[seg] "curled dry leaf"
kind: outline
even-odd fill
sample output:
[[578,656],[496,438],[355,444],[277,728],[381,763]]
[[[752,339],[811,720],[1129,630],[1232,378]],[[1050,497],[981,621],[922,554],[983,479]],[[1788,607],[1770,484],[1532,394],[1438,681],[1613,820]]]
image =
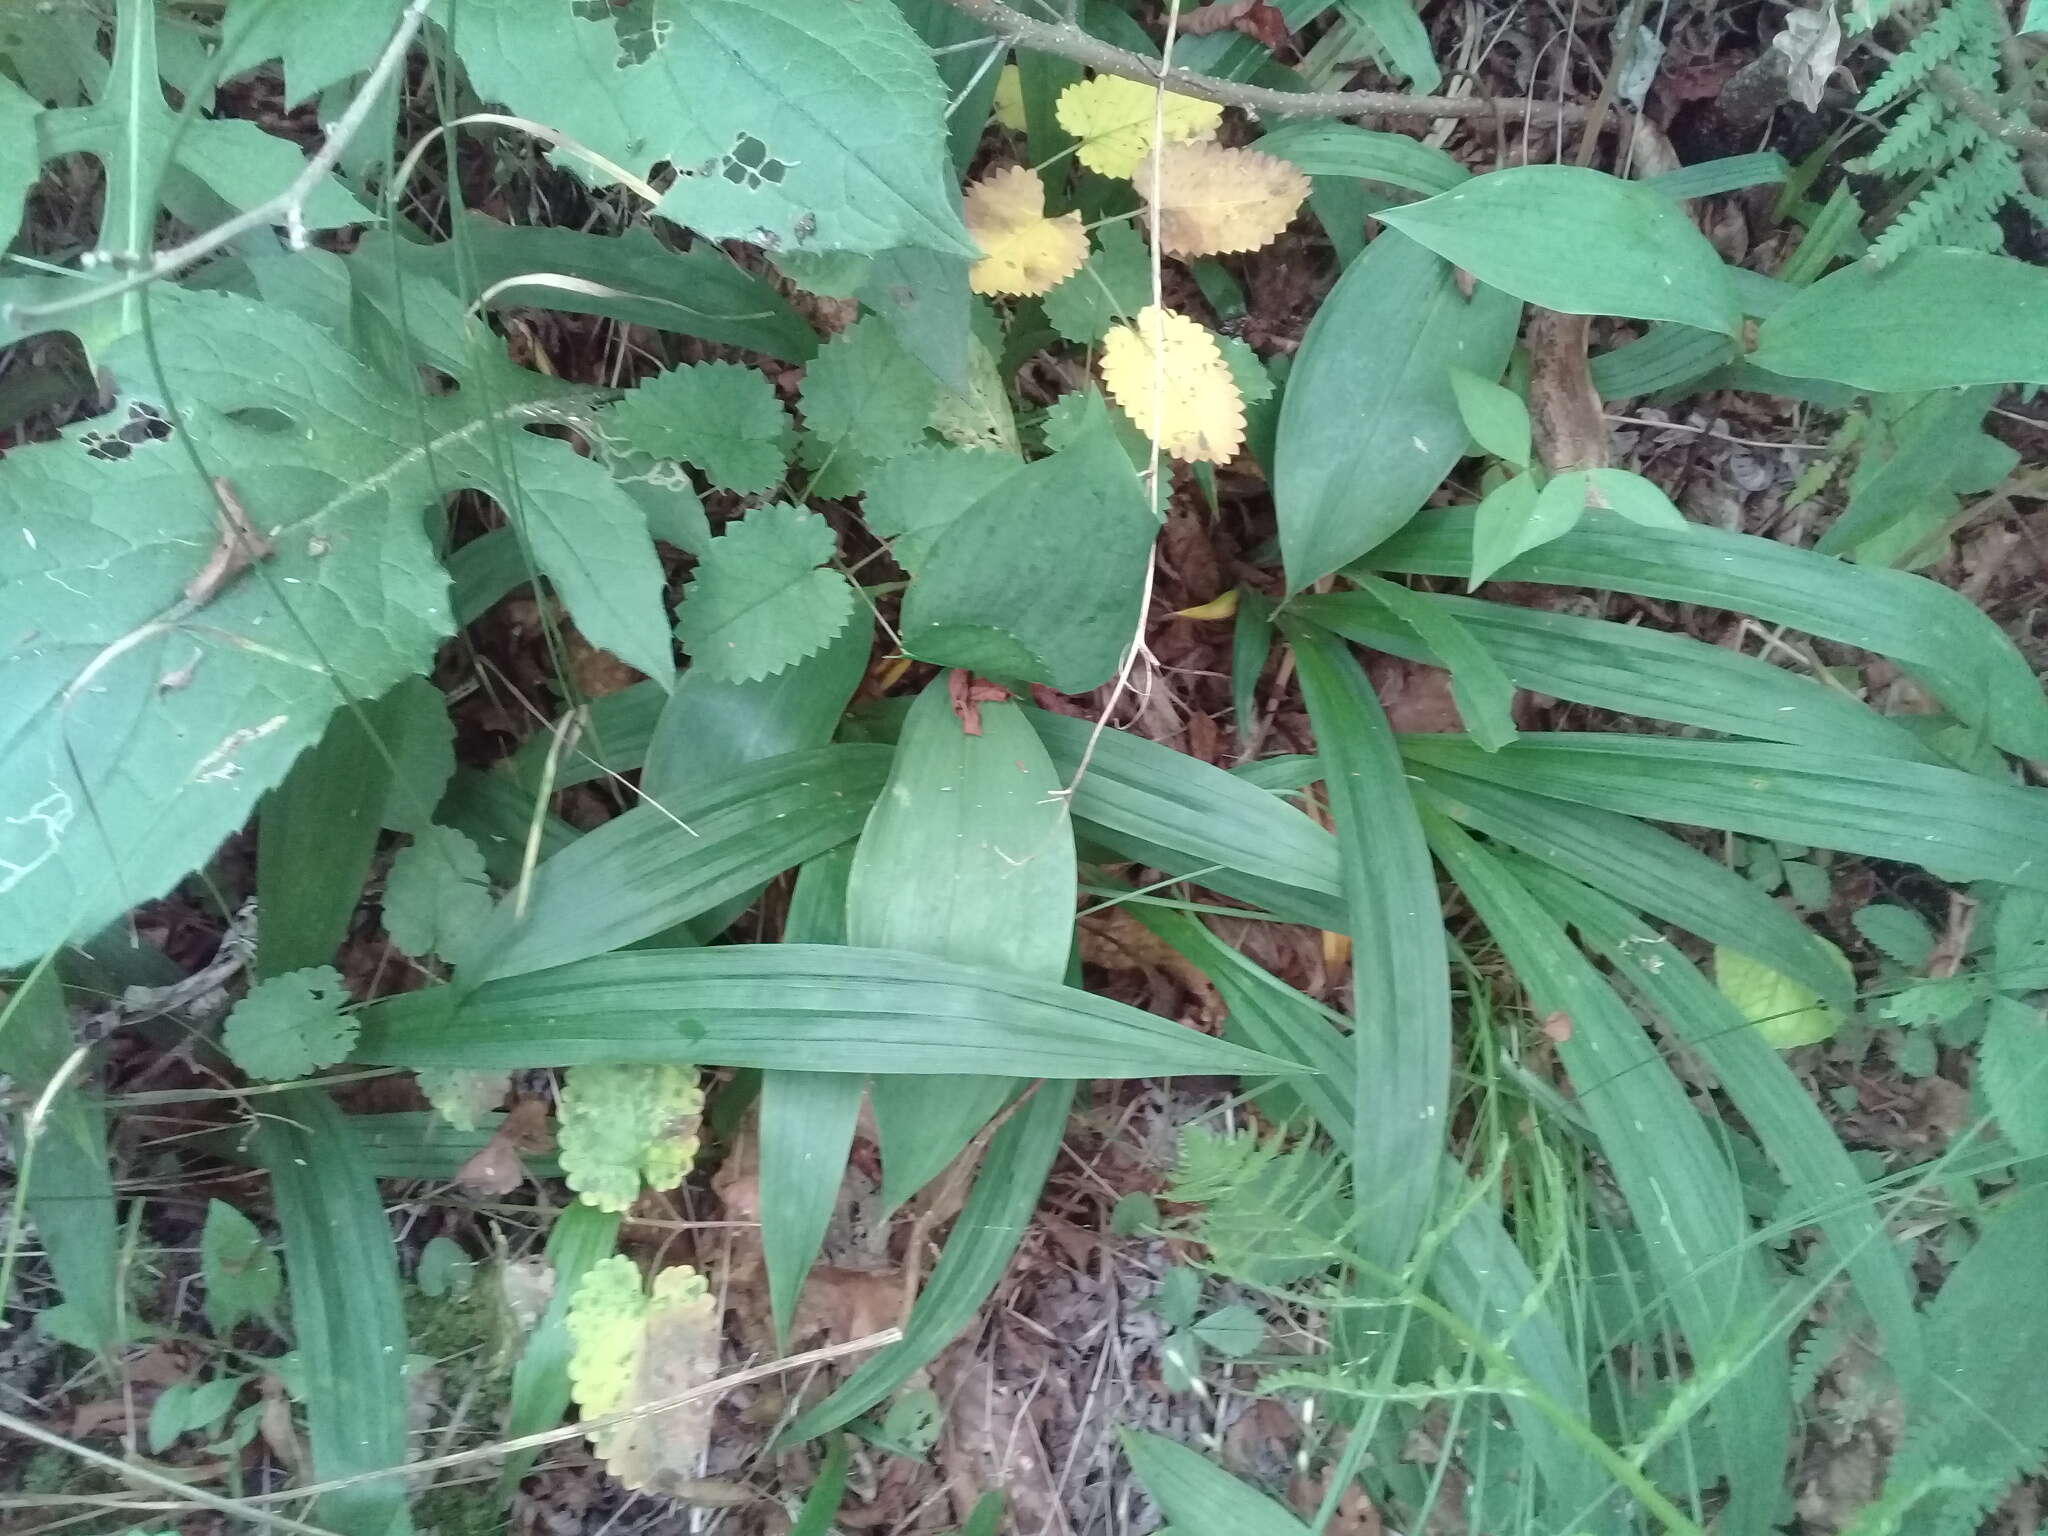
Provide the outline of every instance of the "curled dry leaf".
[[1088,243],[1078,211],[1052,218],[1044,212],[1044,186],[1036,172],[1024,167],[1006,167],[969,186],[964,197],[964,218],[968,230],[985,255],[969,269],[969,285],[975,293],[1032,296],[1043,295],[1076,273],[1088,257]]
[[1146,157],[1131,176],[1135,188],[1156,210],[1161,250],[1171,255],[1190,257],[1253,251],[1271,242],[1283,231],[1311,189],[1307,176],[1292,164],[1256,150],[1209,143],[1168,143]]
[[1135,318],[1135,324],[1113,326],[1104,339],[1100,368],[1107,392],[1139,430],[1149,436],[1156,432],[1163,451],[1185,462],[1227,463],[1242,447],[1245,429],[1241,396],[1214,335],[1191,318],[1156,306],[1146,306]]
[[552,1150],[555,1141],[548,1125],[548,1108],[543,1100],[525,1098],[514,1105],[488,1141],[457,1171],[456,1182],[469,1193],[491,1197],[504,1196],[519,1187],[528,1176],[522,1158]]
[[1155,87],[1111,76],[1101,76],[1069,86],[1058,98],[1056,113],[1060,126],[1079,140],[1077,155],[1083,165],[1109,177],[1129,177],[1154,144],[1155,132],[1166,141],[1186,141],[1211,137],[1221,125],[1222,107],[1169,92],[1161,106]]

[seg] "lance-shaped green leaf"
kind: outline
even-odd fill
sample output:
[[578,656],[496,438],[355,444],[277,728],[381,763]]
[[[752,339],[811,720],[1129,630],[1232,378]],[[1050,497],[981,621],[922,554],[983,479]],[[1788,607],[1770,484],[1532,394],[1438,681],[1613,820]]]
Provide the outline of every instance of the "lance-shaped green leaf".
[[[980,703],[974,733],[952,708],[950,678],[942,673],[918,696],[904,724],[886,786],[862,834],[847,885],[846,939],[864,947],[913,951],[1047,981],[1062,978],[1072,942],[1076,869],[1072,828],[1051,761],[1020,707],[1006,700]],[[941,1171],[1002,1103],[1014,1086],[1004,1078],[940,1079],[912,1076],[874,1081],[870,1093],[883,1153],[883,1204],[894,1208]]]
[[1369,681],[1340,640],[1308,625],[1288,629],[1318,745],[1334,820],[1354,961],[1354,1121],[1349,1138],[1361,1250],[1386,1272],[1400,1272],[1428,1218],[1446,1131],[1451,1039],[1449,960],[1435,875],[1393,734]]
[[622,952],[485,984],[458,1001],[453,987],[407,994],[370,1005],[356,1014],[362,1027],[351,1059],[372,1064],[506,1069],[636,1061],[879,1073],[975,1072],[1006,1076],[1136,1077],[1177,1073],[1268,1073],[1287,1069],[1271,1059],[1080,989],[900,952],[822,945],[784,944]]

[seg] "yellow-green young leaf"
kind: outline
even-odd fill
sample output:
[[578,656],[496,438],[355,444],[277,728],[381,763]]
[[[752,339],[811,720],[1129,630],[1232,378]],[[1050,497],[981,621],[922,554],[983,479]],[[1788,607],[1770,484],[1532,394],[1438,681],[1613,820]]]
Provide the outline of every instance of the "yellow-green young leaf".
[[822,648],[844,629],[856,604],[853,589],[841,573],[823,567],[836,551],[832,528],[817,514],[784,502],[756,507],[711,541],[677,609],[676,631],[696,665],[718,680],[743,683],[771,676]]
[[1532,427],[1528,409],[1519,395],[1499,384],[1462,368],[1452,367],[1449,375],[1459,412],[1475,443],[1483,450],[1519,469],[1527,469],[1531,458]]
[[417,1084],[441,1119],[458,1130],[473,1131],[504,1099],[510,1088],[511,1074],[503,1071],[480,1071],[457,1068],[426,1068],[416,1074]]
[[[1829,1039],[1841,1026],[1842,1016],[1811,989],[1736,950],[1718,945],[1715,950],[1715,979],[1718,988],[1768,1043],[1781,1050]],[[1830,944],[1828,948],[1847,970],[1847,960]]]
[[[702,1276],[689,1266],[673,1266],[655,1275],[650,1292],[643,1292],[636,1264],[626,1255],[614,1255],[591,1266],[578,1285],[567,1313],[573,1349],[568,1373],[578,1410],[584,1418],[603,1417],[671,1398],[714,1379],[719,1359],[720,1312]],[[596,1430],[590,1437],[597,1454],[628,1489],[667,1493],[694,1479],[708,1438],[714,1399],[708,1397],[659,1412],[636,1416]]]
[[1060,126],[1079,140],[1078,157],[1086,167],[1112,177],[1129,177],[1155,143],[1155,131],[1168,142],[1202,139],[1212,136],[1221,124],[1222,108],[1216,104],[1170,93],[1162,100],[1153,86],[1116,77],[1102,76],[1069,86],[1059,97],[1056,110]]
[[358,1027],[354,1018],[341,1012],[348,999],[342,977],[332,966],[314,966],[273,976],[257,984],[230,1012],[224,1030],[224,1045],[237,1066],[250,1077],[273,1080],[297,1079],[342,1060],[354,1043]]
[[582,1065],[569,1072],[559,1103],[558,1147],[567,1183],[587,1202],[607,1211],[624,1211],[639,1197],[642,1178],[654,1189],[669,1189],[680,1181],[698,1151],[697,1127],[704,1102],[695,1067],[659,1064]]

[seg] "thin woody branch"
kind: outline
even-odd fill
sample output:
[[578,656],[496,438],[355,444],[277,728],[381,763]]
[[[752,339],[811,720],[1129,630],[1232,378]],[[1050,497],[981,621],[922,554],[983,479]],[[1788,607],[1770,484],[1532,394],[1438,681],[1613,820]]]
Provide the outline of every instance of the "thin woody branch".
[[1538,115],[1577,123],[1586,116],[1586,107],[1518,98],[1428,96],[1376,91],[1292,92],[1220,80],[1180,68],[1163,71],[1154,62],[1099,40],[1076,25],[1041,21],[1026,16],[999,0],[944,0],[947,4],[1018,46],[1062,57],[1102,73],[1153,85],[1163,81],[1177,93],[1262,115],[1343,118],[1369,116],[1420,119],[1518,119]]

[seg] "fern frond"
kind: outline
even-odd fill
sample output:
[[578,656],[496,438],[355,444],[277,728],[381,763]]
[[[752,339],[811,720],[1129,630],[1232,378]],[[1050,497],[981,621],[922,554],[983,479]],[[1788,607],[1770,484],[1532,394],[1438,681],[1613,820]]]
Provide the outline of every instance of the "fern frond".
[[1921,85],[1938,65],[1950,61],[1989,34],[1988,19],[1981,10],[1981,0],[1957,0],[1940,11],[1862,96],[1857,106],[1864,111],[1878,111]]
[[1868,258],[1879,266],[1918,246],[1936,244],[1996,250],[2004,239],[1994,215],[2008,198],[2024,193],[2017,154],[2009,147],[1986,137],[1971,152],[1950,164],[1889,224],[1872,245]]

